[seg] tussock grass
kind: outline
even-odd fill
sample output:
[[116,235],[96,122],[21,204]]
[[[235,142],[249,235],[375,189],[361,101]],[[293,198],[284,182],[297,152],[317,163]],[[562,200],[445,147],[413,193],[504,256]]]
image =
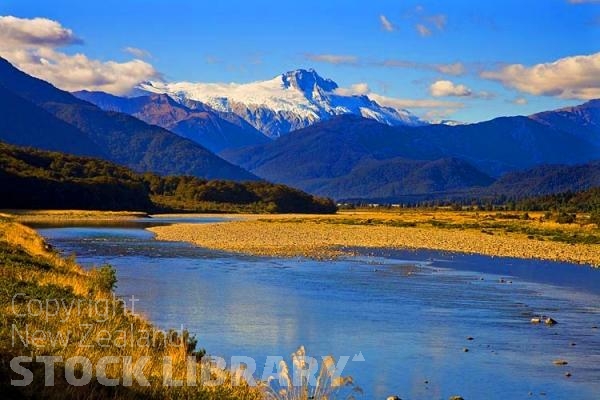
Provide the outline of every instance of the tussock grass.
[[[348,376],[341,376],[336,369],[336,360],[331,356],[323,357],[321,364],[317,366],[318,360],[307,357],[305,348],[301,346],[292,355],[292,359],[289,365],[285,360],[281,360],[277,380],[274,376],[266,385],[265,400],[281,400],[340,399],[353,400],[356,394],[362,394],[362,389],[354,384],[352,377]],[[311,370],[318,369],[318,373],[314,377],[313,386],[308,378],[299,373],[294,374],[294,372]]]
[[[263,389],[246,385],[235,385],[229,374],[222,372],[222,382],[215,386],[170,387],[163,385],[163,357],[171,357],[173,379],[186,379],[190,357],[197,365],[195,381],[201,383],[201,373],[215,374],[201,363],[203,353],[195,351],[196,341],[186,332],[160,331],[145,320],[127,311],[122,300],[114,297],[112,290],[115,283],[114,271],[108,265],[84,272],[72,259],[64,259],[52,250],[34,230],[5,219],[0,222],[0,353],[0,392],[8,398],[89,399],[119,398],[132,399],[142,398],[229,399],[259,399],[263,397]],[[149,359],[142,369],[151,386],[145,387],[134,380],[132,387],[120,385],[112,387],[101,385],[95,374],[89,384],[79,387],[68,384],[64,372],[64,361],[75,356],[85,356],[94,366],[105,356],[129,356],[134,363],[146,355]],[[11,386],[9,379],[23,378],[9,369],[9,361],[16,356],[61,356],[63,361],[55,364],[55,386],[44,386],[44,365],[38,362],[21,364],[34,372],[34,380],[30,385],[23,387]],[[107,378],[121,378],[125,375],[122,362],[108,365]],[[78,307],[70,311],[59,304],[73,304]],[[52,340],[35,332],[42,332],[56,340]],[[117,335],[107,341],[107,334]],[[125,332],[128,336],[123,336],[118,332]],[[42,303],[43,308],[35,308]]]

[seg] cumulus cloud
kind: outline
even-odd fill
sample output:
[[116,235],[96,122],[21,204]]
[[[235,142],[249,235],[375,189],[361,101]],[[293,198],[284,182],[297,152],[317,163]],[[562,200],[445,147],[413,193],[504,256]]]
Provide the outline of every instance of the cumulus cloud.
[[482,78],[497,81],[508,87],[513,88],[521,92],[535,95],[554,96],[566,99],[588,100],[600,97],[600,52],[590,55],[582,55],[566,57],[553,62],[539,64],[528,67],[521,64],[511,64],[494,71],[485,71],[480,74]]
[[456,84],[451,81],[447,80],[439,80],[430,85],[429,91],[431,95],[435,97],[444,97],[449,96],[464,97],[471,96],[472,92],[469,88],[462,84]]
[[124,52],[129,54],[139,59],[150,58],[152,57],[150,52],[146,50],[134,47],[126,47],[122,49]]
[[423,24],[416,24],[415,28],[419,34],[420,36],[425,37],[430,36],[432,33],[430,29],[426,26]]
[[349,88],[337,88],[335,92],[338,94],[346,96],[357,95],[365,95],[369,94],[371,90],[367,83],[357,83],[350,86],[352,87]]
[[26,47],[36,46],[53,47],[58,47],[73,44],[82,43],[81,39],[77,38],[72,31],[61,26],[59,22],[44,18],[25,19],[12,16],[0,16],[0,47],[4,48],[17,46]]
[[380,15],[380,22],[383,29],[388,32],[391,32],[395,30],[395,28],[394,26],[385,15]]
[[321,54],[306,54],[305,58],[311,61],[318,62],[328,63],[338,65],[342,64],[346,64],[353,65],[358,63],[358,57],[350,55]]
[[160,76],[152,65],[140,60],[134,60],[126,62],[102,61],[91,59],[81,53],[70,55],[56,49],[67,45],[83,43],[72,31],[64,27],[58,22],[43,18],[26,19],[9,16],[0,17],[0,55],[25,72],[29,74],[50,82],[61,89],[72,91],[81,89],[105,91],[116,94],[123,94],[142,81]]

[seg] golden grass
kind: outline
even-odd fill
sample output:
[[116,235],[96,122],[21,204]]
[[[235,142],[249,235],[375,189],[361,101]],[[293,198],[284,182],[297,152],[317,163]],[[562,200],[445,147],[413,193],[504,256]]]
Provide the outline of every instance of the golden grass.
[[346,248],[358,247],[379,248],[427,249],[523,258],[534,258],[594,265],[600,266],[600,245],[592,242],[600,239],[600,232],[594,225],[586,224],[586,215],[578,216],[579,224],[560,224],[544,220],[542,213],[529,213],[529,220],[517,219],[523,213],[469,212],[406,210],[391,211],[342,211],[335,215],[269,215],[244,217],[241,221],[207,224],[180,224],[150,228],[160,240],[187,241],[202,247],[259,255],[278,256],[306,256],[320,258],[334,257],[344,253]]
[[149,216],[144,212],[116,211],[73,210],[1,210],[0,217],[5,217],[23,223],[65,222],[92,221],[124,220]]
[[[31,385],[18,389],[1,382],[1,390],[19,397],[41,396],[52,399],[73,398],[97,399],[108,398],[140,398],[259,399],[263,397],[263,388],[235,384],[227,372],[218,386],[185,386],[177,389],[163,385],[163,357],[171,357],[174,380],[187,378],[189,356],[196,360],[195,382],[200,382],[204,366],[199,361],[200,354],[194,353],[195,340],[184,332],[164,332],[157,329],[144,319],[127,311],[122,301],[114,297],[103,273],[107,269],[83,270],[72,260],[62,258],[51,250],[33,230],[14,222],[0,221],[0,289],[4,294],[0,303],[0,375],[7,377],[13,375],[7,366],[11,358],[18,355],[32,356],[41,355],[61,356],[64,360],[76,356],[85,356],[94,366],[105,356],[129,356],[135,362],[145,356],[150,358],[142,370],[151,385],[146,387],[134,382],[133,386],[104,387],[95,378],[83,388],[69,385],[58,368],[54,387],[44,387],[42,363],[30,364],[36,378]],[[123,365],[117,362],[107,369],[107,378],[122,378],[124,374]],[[45,308],[31,312],[31,304],[46,304]],[[71,310],[58,304],[75,305]],[[51,340],[44,335],[51,335],[56,341]],[[43,335],[32,334],[41,331]]]

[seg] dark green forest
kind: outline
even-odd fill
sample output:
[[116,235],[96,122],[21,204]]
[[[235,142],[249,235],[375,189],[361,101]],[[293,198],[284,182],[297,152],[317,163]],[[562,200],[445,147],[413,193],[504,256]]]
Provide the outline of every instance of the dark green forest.
[[0,142],[0,208],[45,209],[139,210],[150,212],[258,212],[281,213],[333,213],[337,209],[332,200],[313,196],[306,193],[286,186],[257,181],[242,183],[218,180],[209,180],[188,176],[170,176],[164,177],[150,173],[139,174],[127,168],[99,159],[76,156],[8,145]]

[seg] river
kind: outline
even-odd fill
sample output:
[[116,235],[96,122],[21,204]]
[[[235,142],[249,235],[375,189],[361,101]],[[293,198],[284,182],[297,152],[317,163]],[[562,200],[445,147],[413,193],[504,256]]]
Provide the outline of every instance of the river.
[[[217,221],[211,218],[142,219],[128,223],[80,226],[37,226],[38,231],[53,245],[66,255],[76,254],[78,261],[86,267],[108,263],[117,269],[119,295],[139,298],[135,308],[162,329],[184,327],[197,336],[200,347],[227,359],[233,356],[247,356],[256,359],[259,378],[267,355],[288,357],[301,344],[311,356],[351,357],[342,374],[351,375],[364,392],[364,399],[382,399],[394,393],[404,399],[446,399],[452,395],[460,395],[467,399],[600,399],[600,271],[588,267],[552,262],[451,254],[429,251],[358,251],[363,255],[335,261],[321,261],[243,256],[199,248],[183,243],[156,241],[152,233],[143,229],[148,225],[182,221],[203,223]],[[549,315],[559,323],[552,326],[530,324],[531,318],[540,314]],[[553,365],[555,359],[568,360],[566,367]]]

